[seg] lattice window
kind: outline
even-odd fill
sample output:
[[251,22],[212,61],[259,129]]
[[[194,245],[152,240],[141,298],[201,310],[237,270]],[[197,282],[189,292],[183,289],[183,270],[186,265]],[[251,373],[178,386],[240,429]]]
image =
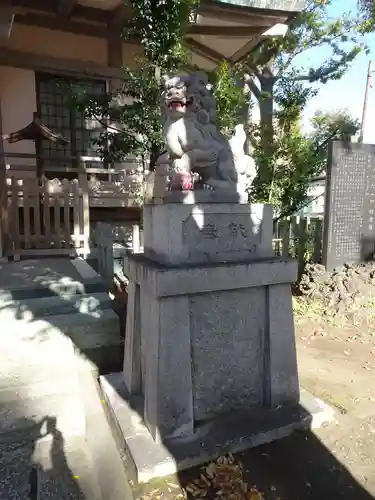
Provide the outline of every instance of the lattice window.
[[38,115],[43,123],[54,131],[59,132],[71,142],[64,148],[49,141],[43,140],[37,145],[38,155],[44,159],[44,170],[50,166],[69,167],[77,167],[80,157],[86,157],[86,161],[90,161],[90,166],[102,166],[102,162],[97,162],[98,154],[92,141],[97,137],[103,129],[102,125],[94,119],[89,119],[69,104],[69,97],[73,91],[85,90],[91,94],[104,95],[106,91],[106,83],[102,81],[88,80],[83,80],[41,73],[36,73],[36,80],[37,108]]

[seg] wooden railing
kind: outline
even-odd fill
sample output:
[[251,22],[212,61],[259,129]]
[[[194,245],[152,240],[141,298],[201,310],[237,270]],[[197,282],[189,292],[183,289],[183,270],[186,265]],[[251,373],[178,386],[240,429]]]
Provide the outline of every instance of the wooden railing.
[[17,259],[22,255],[34,256],[62,254],[75,255],[86,255],[89,251],[90,226],[89,221],[88,187],[85,178],[80,180],[76,179],[71,181],[64,179],[57,191],[54,181],[49,181],[45,179],[39,180],[35,178],[21,179],[14,177],[7,177],[6,182],[8,205],[8,243],[7,254]]
[[319,263],[321,262],[323,242],[323,218],[315,217],[302,217],[294,216],[278,221],[275,225],[274,229],[273,248],[276,256],[291,257],[298,260],[298,276],[302,276],[306,262],[312,262]]
[[107,165],[102,167],[100,158],[88,157],[38,157],[32,154],[12,153],[4,153],[4,160],[7,176],[20,179],[35,178],[39,167],[49,178],[56,177],[55,185],[59,180],[67,176],[74,177],[80,175],[85,175],[88,182],[89,206],[98,207],[124,207],[138,205],[137,193],[142,192],[144,180],[143,167],[137,159],[130,159],[118,164]]

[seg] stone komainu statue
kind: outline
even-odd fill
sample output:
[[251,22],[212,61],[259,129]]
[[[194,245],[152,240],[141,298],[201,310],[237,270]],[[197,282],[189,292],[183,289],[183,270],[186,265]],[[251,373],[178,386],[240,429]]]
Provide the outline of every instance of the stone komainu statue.
[[171,160],[171,177],[170,189],[195,189],[199,188],[228,193],[245,193],[251,184],[256,174],[256,167],[253,159],[244,153],[245,134],[242,126],[237,126],[234,135],[229,142],[216,126],[215,102],[211,91],[208,87],[208,80],[205,74],[200,72],[191,75],[170,77],[164,77],[164,87],[161,100],[164,134],[166,148]]

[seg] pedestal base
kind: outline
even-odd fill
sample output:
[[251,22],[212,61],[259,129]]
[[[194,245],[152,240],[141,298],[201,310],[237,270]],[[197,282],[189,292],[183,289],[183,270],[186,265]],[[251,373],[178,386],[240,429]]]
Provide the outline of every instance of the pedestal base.
[[141,399],[129,398],[123,379],[122,372],[100,377],[100,382],[111,416],[112,422],[116,428],[119,449],[125,450],[127,473],[135,483],[144,483],[158,477],[163,477],[206,462],[228,452],[236,453],[287,436],[297,429],[307,429],[319,427],[324,424],[335,420],[335,410],[302,389],[300,403],[282,407],[273,410],[267,409],[237,412],[203,424],[188,438],[167,439],[160,443],[155,442],[142,420],[143,409]]
[[155,441],[192,435],[197,427],[214,418],[238,411],[254,411],[261,408],[273,409],[300,401],[294,334],[291,288],[296,272],[295,262],[276,258],[256,261],[220,263],[201,266],[167,266],[158,264],[142,255],[134,255],[124,258],[124,271],[129,279],[127,319],[123,379],[130,395],[142,395],[144,399],[143,419]]

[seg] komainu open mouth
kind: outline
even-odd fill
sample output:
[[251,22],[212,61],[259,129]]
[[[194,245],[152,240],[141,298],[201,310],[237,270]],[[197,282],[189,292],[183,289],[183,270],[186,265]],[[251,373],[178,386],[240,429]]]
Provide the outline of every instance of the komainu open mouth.
[[174,99],[169,102],[168,105],[169,108],[175,110],[182,110],[191,105],[194,99],[190,98],[185,100]]

